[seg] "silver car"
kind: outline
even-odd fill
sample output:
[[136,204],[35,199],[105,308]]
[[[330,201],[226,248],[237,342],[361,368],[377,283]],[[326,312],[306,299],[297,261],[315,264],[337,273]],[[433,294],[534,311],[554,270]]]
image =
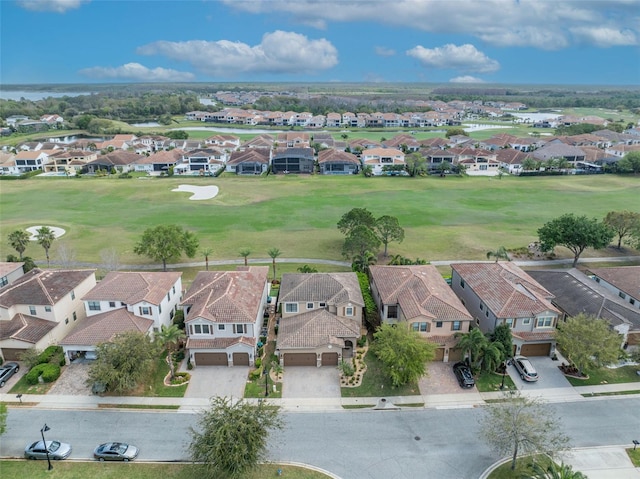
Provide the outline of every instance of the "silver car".
[[110,443],[105,443],[98,446],[94,452],[94,457],[100,461],[122,461],[127,462],[136,458],[139,453],[139,449],[135,446],[129,444],[117,442]]
[[72,449],[70,444],[64,443],[57,441],[46,441],[46,450],[43,441],[37,441],[26,446],[24,454],[27,459],[47,459],[47,450],[50,459],[57,460],[62,460],[67,458],[71,453]]
[[539,376],[536,370],[529,360],[529,359],[523,356],[515,356],[513,359],[513,363],[519,374],[521,378],[525,381],[530,382],[534,382],[539,380]]

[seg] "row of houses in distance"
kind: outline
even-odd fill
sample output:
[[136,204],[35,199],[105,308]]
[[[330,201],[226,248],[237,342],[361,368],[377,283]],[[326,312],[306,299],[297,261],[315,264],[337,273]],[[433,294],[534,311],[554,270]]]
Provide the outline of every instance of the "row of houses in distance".
[[[0,272],[5,284],[0,290],[0,351],[4,360],[16,360],[29,348],[43,349],[52,344],[62,345],[67,362],[80,357],[122,332],[135,331],[152,335],[164,325],[170,325],[178,309],[184,311],[187,355],[192,366],[253,366],[265,337],[264,318],[269,316],[270,306],[276,302],[281,313],[275,351],[283,366],[334,366],[353,355],[356,342],[365,333],[363,296],[355,273],[283,274],[277,299],[271,297],[267,266],[242,266],[232,271],[201,271],[187,290],[182,290],[181,272],[110,272],[98,283],[93,270],[50,270],[36,269],[22,275],[22,263],[0,263]],[[489,334],[497,325],[506,324],[511,328],[515,355],[550,356],[556,351],[554,333],[559,321],[582,312],[606,319],[620,335],[621,347],[640,346],[640,266],[593,269],[589,275],[576,270],[539,270],[527,272],[510,262],[480,263],[453,263],[450,286],[433,265],[371,266],[370,286],[382,323],[405,324],[436,346],[436,361],[458,361],[464,353],[457,347],[458,335],[476,327]]]

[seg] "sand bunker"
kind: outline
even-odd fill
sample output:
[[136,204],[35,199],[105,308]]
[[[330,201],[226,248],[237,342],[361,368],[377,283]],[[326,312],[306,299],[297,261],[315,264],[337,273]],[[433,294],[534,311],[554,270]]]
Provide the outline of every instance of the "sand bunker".
[[205,200],[214,198],[218,194],[219,188],[213,185],[207,186],[180,185],[179,187],[171,191],[178,192],[186,192],[193,193],[189,200]]
[[[30,241],[37,241],[37,230],[43,226],[39,225],[38,226],[34,226],[26,228],[26,231],[31,234]],[[59,238],[67,232],[63,229],[58,227],[51,226],[47,226],[53,233],[55,238]]]

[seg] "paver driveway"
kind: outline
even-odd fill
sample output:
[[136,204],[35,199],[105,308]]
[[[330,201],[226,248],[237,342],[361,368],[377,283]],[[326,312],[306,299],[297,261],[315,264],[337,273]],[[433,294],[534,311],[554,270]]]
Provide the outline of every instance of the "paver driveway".
[[341,394],[338,369],[334,366],[327,366],[318,368],[301,366],[297,367],[288,366],[284,369],[282,395],[283,398],[340,398]]
[[419,380],[420,393],[423,395],[444,394],[454,394],[458,393],[463,394],[477,393],[478,392],[476,387],[465,389],[460,387],[453,371],[453,362],[444,363],[445,362],[433,362],[427,364],[428,374]]

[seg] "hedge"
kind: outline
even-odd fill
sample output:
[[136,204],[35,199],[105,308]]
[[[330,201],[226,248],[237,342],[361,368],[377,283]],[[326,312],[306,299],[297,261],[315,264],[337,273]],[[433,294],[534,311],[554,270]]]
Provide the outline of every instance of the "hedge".
[[55,381],[59,377],[61,373],[61,369],[59,365],[55,364],[50,364],[46,363],[44,364],[40,364],[34,367],[25,375],[26,381],[29,385],[36,385],[39,381],[39,377],[42,376],[43,381],[48,383]]

